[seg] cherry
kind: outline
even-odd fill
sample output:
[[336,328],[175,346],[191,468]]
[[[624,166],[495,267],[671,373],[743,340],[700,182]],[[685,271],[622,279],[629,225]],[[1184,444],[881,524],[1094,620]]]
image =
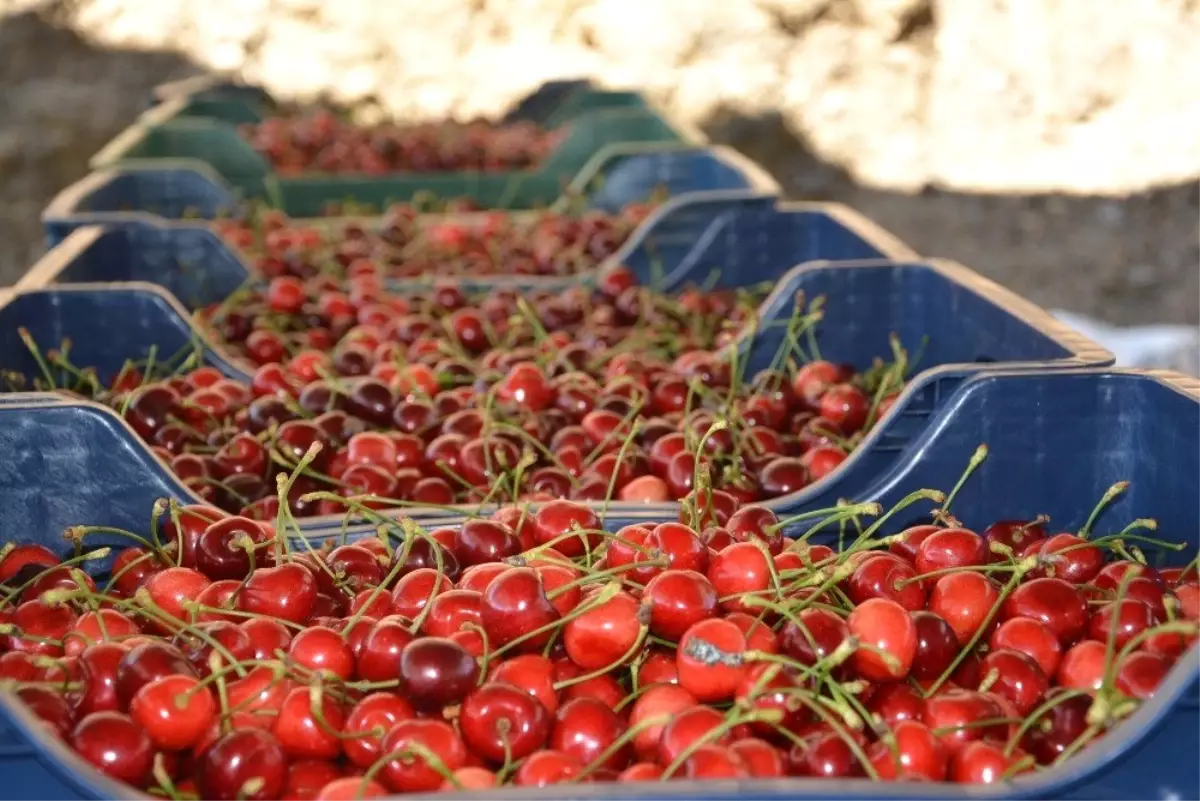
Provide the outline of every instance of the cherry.
[[[584,697],[568,701],[558,710],[549,739],[550,747],[576,757],[583,764],[591,765],[623,735],[627,727],[625,723],[610,706],[597,699]],[[624,747],[609,755],[600,766],[620,771],[629,761],[629,747]]]
[[967,744],[952,756],[950,769],[950,779],[961,784],[998,784],[1014,775],[1029,772],[1033,766],[1022,766],[1022,760],[1026,758],[1024,752],[1018,748],[1008,755],[1004,746],[985,741],[975,741]]
[[263,801],[279,797],[285,788],[287,777],[286,761],[283,749],[272,734],[260,728],[243,728],[230,731],[209,747],[200,760],[201,766],[197,773],[198,784],[203,798],[219,801],[236,801],[240,799]]
[[508,759],[521,759],[532,753],[544,744],[550,731],[550,717],[545,707],[531,694],[513,685],[495,681],[491,681],[469,693],[463,701],[460,719],[463,737],[466,743],[475,753],[495,762],[502,762]]
[[[923,539],[918,547],[914,563],[918,573],[922,574],[950,568],[975,566],[987,564],[990,555],[986,541],[976,533],[962,528],[948,528],[932,533]],[[932,584],[934,580],[926,579],[927,584]]]
[[922,610],[926,604],[926,591],[922,582],[913,580],[918,571],[898,557],[888,554],[881,554],[863,559],[847,582],[847,593],[854,603],[859,604],[871,598],[886,598],[894,601],[910,611]]
[[12,580],[22,569],[30,566],[39,568],[38,572],[58,565],[61,560],[58,556],[43,545],[37,544],[22,544],[13,546],[0,560],[0,582],[13,584]]
[[700,705],[680,710],[663,728],[657,747],[657,761],[663,765],[670,765],[697,740],[706,739],[711,743],[717,745],[726,745],[732,740],[729,732],[723,732],[715,738],[710,738],[710,733],[724,724],[725,718],[721,713],[709,706]]
[[1001,624],[992,634],[989,641],[990,649],[995,650],[1007,648],[1023,653],[1034,659],[1047,677],[1051,677],[1056,674],[1061,658],[1062,648],[1054,632],[1045,624],[1039,620],[1027,617],[1013,617]]
[[[512,568],[497,576],[487,587],[481,596],[481,622],[494,649],[505,645],[524,635],[547,627],[560,617],[559,609],[547,598],[540,574],[530,568]],[[540,649],[548,642],[553,632],[547,628],[544,633],[522,640],[527,650]]]
[[1126,645],[1129,641],[1154,625],[1154,614],[1150,607],[1138,600],[1125,598],[1101,606],[1092,613],[1088,628],[1088,635],[1091,639],[1107,643],[1111,637],[1118,649]]
[[1037,551],[1041,565],[1040,574],[1053,576],[1074,584],[1088,583],[1099,574],[1105,563],[1104,550],[1075,535],[1063,533],[1054,535],[1042,542]]
[[367,681],[378,682],[397,680],[400,675],[400,657],[405,647],[414,640],[414,636],[407,627],[397,620],[385,618],[374,624],[367,634],[356,657],[356,672],[359,678]]
[[107,776],[137,787],[143,787],[151,772],[154,752],[152,742],[143,729],[128,716],[114,711],[94,712],[78,721],[71,733],[70,744],[80,756]]
[[407,644],[400,653],[399,676],[410,699],[417,708],[435,709],[461,701],[475,685],[479,668],[471,654],[461,645],[453,640],[436,637],[420,637]]
[[[594,549],[600,542],[597,532],[602,528],[599,519],[593,511],[584,505],[569,501],[555,500],[542,505],[535,513],[533,519],[533,530],[536,541],[542,545],[551,544],[566,557],[574,557],[583,555],[587,549]],[[571,535],[575,531],[582,531],[590,533]]]
[[292,637],[288,628],[278,621],[268,618],[258,617],[241,621],[240,626],[247,635],[254,650],[253,658],[259,660],[275,658],[276,651],[288,651]]
[[695,623],[715,615],[718,603],[718,595],[710,582],[702,574],[688,570],[668,570],[654,577],[644,588],[641,602],[649,608],[650,617],[649,624],[651,632],[665,639],[676,641]]
[[1061,698],[1059,689],[1048,694],[1046,705],[1050,707],[1035,725],[1028,728],[1021,741],[1021,747],[1035,758],[1039,764],[1044,765],[1052,763],[1083,734],[1087,727],[1087,714],[1092,702],[1091,698],[1083,696]]
[[1059,578],[1037,578],[1017,586],[1002,604],[1000,616],[1006,620],[1018,616],[1031,617],[1044,623],[1054,634],[1062,645],[1067,646],[1079,639],[1086,629],[1089,620],[1086,601],[1073,585]]
[[286,754],[291,758],[334,759],[341,753],[341,741],[338,736],[344,724],[344,713],[340,705],[326,694],[313,696],[313,687],[296,687],[287,694],[280,708],[272,730]]
[[517,786],[544,787],[572,781],[584,768],[583,764],[575,757],[557,750],[541,750],[529,756],[514,775],[514,781]]
[[298,801],[315,799],[325,786],[343,777],[342,771],[332,762],[325,760],[302,760],[289,764],[284,798]]
[[335,779],[326,784],[315,797],[315,801],[354,801],[358,799],[379,798],[387,795],[387,789],[380,783],[355,776],[348,776]]
[[[440,720],[414,718],[400,721],[388,732],[380,748],[384,755],[400,752],[404,754],[387,761],[379,774],[382,783],[394,792],[426,792],[438,788],[443,781],[442,775],[429,764],[424,754],[436,755],[446,770],[453,771],[466,766],[467,752],[463,741],[450,725]],[[412,750],[414,746],[420,750]]]
[[106,642],[99,642],[87,647],[79,654],[77,666],[78,680],[82,687],[74,698],[74,705],[78,714],[82,716],[95,712],[108,711],[118,711],[121,706],[117,688],[117,682],[119,667],[127,651],[122,645]]
[[1115,677],[1115,686],[1121,692],[1133,698],[1144,701],[1152,697],[1173,666],[1172,661],[1162,655],[1145,651],[1137,651],[1124,658],[1118,667]]
[[1091,692],[1099,690],[1103,686],[1107,665],[1107,650],[1104,643],[1096,640],[1082,640],[1074,645],[1065,652],[1057,672],[1058,683],[1061,687],[1084,690]]
[[764,593],[771,585],[772,575],[770,556],[766,549],[754,542],[734,542],[711,557],[707,573],[708,578],[719,597],[725,599],[721,604],[728,611],[758,610],[747,599],[755,594]]
[[[924,698],[907,682],[897,682],[880,686],[867,703],[867,708],[872,714],[876,715],[890,727],[894,728],[900,722],[906,720],[920,720],[924,710]],[[914,660],[914,667],[920,662]]]
[[[989,546],[993,543],[998,543],[1007,547],[1015,554],[1021,554],[1033,541],[1045,540],[1046,534],[1041,521],[1002,520],[994,523],[984,530],[983,535]],[[1002,561],[1006,558],[1003,553],[991,552],[990,560],[994,562]]]
[[291,562],[274,567],[257,569],[248,577],[238,598],[238,608],[245,612],[276,618],[295,623],[307,623],[316,603],[318,590],[313,573],[306,567],[296,562]]
[[961,645],[966,645],[989,620],[999,599],[999,591],[993,582],[983,574],[971,572],[958,572],[945,575],[937,580],[930,597],[929,610],[937,614],[949,623]]
[[809,607],[801,611],[795,616],[796,620],[787,620],[781,631],[780,642],[783,652],[800,663],[811,666],[833,653],[849,636],[849,630],[845,621],[836,615],[824,609]]
[[858,674],[865,678],[877,681],[888,681],[904,678],[909,672],[916,652],[917,638],[915,625],[906,610],[894,601],[878,598],[872,598],[857,606],[846,621],[850,634],[872,648],[858,648],[851,657],[851,663]]
[[287,652],[290,661],[317,674],[344,680],[349,680],[355,671],[356,663],[355,656],[349,643],[340,635],[329,628],[314,626],[297,633],[292,640]]
[[943,781],[948,771],[949,756],[945,746],[928,726],[916,720],[903,720],[896,724],[884,738],[872,745],[867,755],[880,779],[889,780],[905,777],[914,777],[930,781]]
[[9,650],[49,656],[61,656],[65,651],[61,644],[75,623],[76,617],[67,605],[51,606],[40,600],[29,600],[20,604],[13,613],[9,622],[14,628],[13,632],[4,638]]
[[968,742],[995,736],[1002,737],[1005,727],[1001,724],[978,725],[982,722],[1004,718],[1003,711],[994,698],[979,692],[957,689],[947,689],[927,698],[922,720],[927,726],[940,732],[938,736],[952,754]]
[[847,741],[861,739],[848,732],[831,730],[820,732],[808,739],[805,747],[795,746],[789,753],[790,772],[797,775],[825,778],[846,778],[864,775],[864,768]]
[[562,631],[562,638],[568,656],[576,665],[585,670],[595,670],[611,665],[615,665],[624,657],[629,656],[644,632],[644,617],[648,617],[636,599],[626,592],[618,592],[610,598],[593,606],[567,622]]
[[784,760],[778,749],[766,741],[756,738],[745,738],[734,742],[729,748],[743,763],[751,776],[755,778],[782,778],[785,774]]
[[75,724],[75,713],[64,697],[56,691],[44,687],[34,686],[26,686],[16,690],[16,695],[33,714],[46,724],[48,729],[66,741],[70,736]]
[[77,656],[90,644],[103,641],[120,642],[138,634],[139,630],[135,622],[116,610],[103,608],[93,612],[86,612],[78,617],[73,628],[64,640],[64,653],[68,656]]
[[212,582],[201,573],[189,568],[176,567],[166,569],[150,576],[144,586],[154,604],[165,614],[178,621],[189,621],[191,616],[184,606],[195,601],[202,591]]
[[210,726],[217,711],[217,705],[209,689],[198,686],[198,680],[194,676],[177,674],[156,679],[143,686],[133,698],[130,707],[130,716],[143,728],[155,747],[169,751],[179,751],[193,746]]
[[390,692],[375,692],[360,699],[347,716],[344,730],[349,737],[343,741],[342,746],[347,758],[360,768],[367,769],[382,755],[381,746],[383,735],[372,733],[379,729],[386,734],[397,722],[414,718],[413,708],[404,699]]
[[116,691],[118,702],[122,708],[126,708],[138,691],[147,684],[158,679],[177,675],[194,677],[196,674],[191,664],[180,650],[167,643],[159,641],[149,641],[135,646],[124,653],[116,671]]
[[1007,648],[1001,648],[989,652],[983,659],[980,669],[986,681],[994,674],[995,680],[991,687],[992,692],[1008,700],[1020,715],[1025,716],[1038,704],[1049,689],[1049,679],[1034,658],[1023,652]]
[[750,774],[749,769],[737,754],[731,748],[706,744],[694,749],[684,762],[683,773],[689,779],[740,779],[749,778]]
[[[660,684],[649,687],[634,703],[629,714],[629,726],[636,727],[656,718],[670,718],[686,709],[697,707],[698,702],[694,695],[684,688],[673,684]],[[657,757],[659,740],[667,723],[646,724],[633,738],[633,748],[639,758],[652,762]]]
[[194,554],[196,568],[207,577],[216,580],[245,578],[253,565],[266,567],[272,563],[272,554],[266,546],[269,541],[266,532],[257,522],[243,517],[226,517],[209,525],[197,539]]
[[470,566],[491,562],[498,562],[515,555],[521,551],[521,542],[512,530],[502,522],[480,519],[473,519],[464,522],[457,531],[453,549],[461,565]]
[[724,700],[733,696],[742,678],[741,654],[748,648],[746,637],[740,628],[727,620],[711,618],[693,624],[680,639],[676,651],[676,665],[680,684],[699,700],[709,702]]

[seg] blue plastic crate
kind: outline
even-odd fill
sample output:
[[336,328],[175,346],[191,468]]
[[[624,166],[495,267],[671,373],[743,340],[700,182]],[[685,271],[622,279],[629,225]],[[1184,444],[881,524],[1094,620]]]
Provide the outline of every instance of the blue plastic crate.
[[[973,374],[989,369],[1072,368],[1112,364],[1112,356],[1026,301],[957,264],[941,261],[898,263],[879,260],[858,262],[813,262],[789,270],[763,304],[758,329],[739,342],[749,376],[770,364],[785,334],[782,322],[790,317],[798,291],[810,298],[825,295],[825,320],[816,337],[825,357],[865,368],[878,356],[889,353],[889,336],[894,332],[914,350],[927,335],[920,368],[892,409],[855,452],[831,476],[796,493],[764,502],[768,506],[787,513],[833,505],[837,498],[851,496],[889,470],[909,444],[926,430],[936,409],[953,402],[958,385]],[[157,285],[135,284],[67,285],[15,293],[0,309],[0,369],[34,375],[38,366],[15,331],[23,325],[41,347],[56,347],[63,338],[71,339],[73,364],[95,367],[103,379],[115,375],[129,359],[145,359],[153,345],[160,359],[178,352],[198,338],[182,305]],[[205,348],[205,361],[232,377],[249,380],[248,369],[217,347]],[[127,437],[129,449],[143,452],[142,461],[166,469],[115,415],[107,435]],[[655,515],[673,514],[675,504],[632,505]],[[170,476],[165,478],[181,497],[192,497]],[[414,517],[441,514],[431,510],[412,510]],[[304,526],[319,527],[322,521],[311,518]],[[611,508],[630,508],[617,502]]]
[[[916,487],[950,488],[979,443],[990,444],[990,456],[962,489],[953,510],[967,525],[980,526],[996,519],[1049,514],[1055,528],[1069,530],[1082,524],[1096,498],[1118,479],[1132,484],[1101,519],[1098,531],[1111,531],[1138,517],[1156,517],[1162,538],[1200,548],[1200,518],[1195,501],[1200,478],[1200,381],[1165,372],[1033,370],[979,373],[963,383],[953,403],[940,409],[925,434],[909,446],[900,465],[851,498],[893,504]],[[993,788],[791,779],[770,781],[601,785],[521,792],[520,797],[591,799],[870,799],[982,799],[986,798],[1181,799],[1200,797],[1195,757],[1200,747],[1200,710],[1197,703],[1200,645],[1185,655],[1154,697],[1116,731],[1093,744],[1062,767]],[[58,520],[29,514],[30,498],[42,495],[41,508],[50,509],[56,499],[72,504],[70,523],[115,523],[108,499],[128,497],[142,512],[126,525],[145,527],[158,490],[151,473],[134,465],[113,471],[113,449],[119,442],[97,425],[84,433],[72,424],[57,425],[76,413],[52,398],[37,397],[32,404],[0,404],[0,446],[15,458],[0,463],[0,491],[11,539],[60,547]],[[0,798],[121,798],[128,793],[90,770],[7,695],[0,695],[0,762],[7,770]],[[88,495],[82,504],[43,485],[48,461],[61,465],[74,460],[91,468],[83,486],[73,489]],[[636,518],[613,513],[605,523],[611,530]]]
[[[205,220],[232,213],[241,208],[241,200],[233,188],[212,169],[202,164],[162,159],[151,164],[98,170],[62,190],[43,211],[42,219],[48,248],[59,244],[74,228],[97,224],[162,223],[166,220]],[[728,197],[777,196],[780,192],[777,182],[757,165],[731,148],[668,144],[611,145],[598,152],[566,188],[564,197],[584,198],[590,208],[615,212],[629,203],[645,201],[654,193],[664,191],[672,197],[689,193],[736,193]],[[295,216],[314,216],[322,213],[319,207],[288,211]],[[726,199],[726,195],[716,194],[716,199]]]
[[[681,195],[654,212],[619,251],[591,272],[561,278],[501,276],[457,279],[464,286],[481,290],[496,284],[537,288],[572,285],[591,280],[622,264],[633,270],[642,282],[673,291],[691,283],[708,285],[716,274],[716,286],[745,286],[774,281],[797,263],[816,259],[837,260],[887,259],[905,262],[917,258],[915,253],[867,219],[841,204],[780,202],[775,196],[747,190],[721,190]],[[17,284],[18,290],[37,289],[59,284],[147,281],[166,288],[191,310],[219,301],[251,279],[253,269],[205,223],[135,217],[119,224],[81,227],[41,259]]]

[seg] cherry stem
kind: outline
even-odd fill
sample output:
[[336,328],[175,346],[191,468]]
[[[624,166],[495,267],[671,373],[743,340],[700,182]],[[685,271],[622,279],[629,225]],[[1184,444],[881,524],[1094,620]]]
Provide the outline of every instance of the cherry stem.
[[[838,506],[799,513],[788,517],[773,524],[764,527],[764,531],[771,533],[787,528],[796,523],[809,519],[843,515],[850,509],[861,510],[860,514],[878,514],[882,512],[882,507],[874,503],[864,503],[851,506]],[[794,548],[802,541],[798,541],[790,546]]]
[[672,715],[663,714],[647,718],[628,728],[595,758],[584,767],[575,777],[575,781],[582,780],[604,766],[606,762],[642,733],[655,726],[661,726],[670,722]]
[[1111,502],[1128,489],[1130,482],[1126,481],[1119,481],[1111,486],[1104,494],[1093,509],[1083,527],[1077,534],[1082,539],[1088,539],[1092,528],[1102,512]]
[[699,748],[716,741],[736,727],[745,723],[755,722],[780,723],[782,719],[782,711],[774,709],[760,709],[744,712],[735,707],[729,711],[724,721],[688,744],[662,773],[660,780],[664,781],[671,778]]
[[1045,701],[1030,713],[1010,738],[1004,750],[1005,757],[1009,757],[1028,731],[1056,706],[1074,698],[1089,695],[1085,690],[1072,689],[1064,691]]
[[966,468],[959,478],[939,510],[934,513],[935,520],[943,523],[947,520],[950,507],[954,499],[972,474],[985,460],[988,454],[988,448],[986,444],[981,444],[974,452]]
[[946,498],[945,494],[937,490],[919,489],[899,501],[896,505],[889,509],[859,536],[848,551],[843,552],[842,558],[848,557],[850,553],[861,549],[882,526],[886,521],[899,512],[920,500],[930,500],[944,505]]
[[578,578],[557,587],[547,593],[547,599],[552,601],[563,594],[579,587],[605,580],[624,573],[650,567],[669,568],[669,561],[664,557],[645,561],[641,561],[599,570],[591,570]]
[[363,787],[373,780],[376,775],[391,762],[399,760],[409,760],[415,757],[423,760],[427,766],[436,772],[446,781],[459,790],[463,789],[462,785],[455,775],[436,754],[419,742],[410,742],[404,747],[385,754],[376,760],[365,773],[363,777]]

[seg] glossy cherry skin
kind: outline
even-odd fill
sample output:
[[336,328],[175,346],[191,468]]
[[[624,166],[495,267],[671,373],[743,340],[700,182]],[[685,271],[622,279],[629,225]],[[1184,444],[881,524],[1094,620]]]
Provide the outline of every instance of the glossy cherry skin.
[[713,616],[717,612],[718,600],[717,592],[705,576],[694,571],[668,570],[654,577],[643,589],[642,601],[650,610],[650,631],[656,635],[676,642],[694,623]]
[[[329,694],[322,694],[315,704],[309,687],[296,687],[285,696],[274,725],[273,732],[287,755],[293,759],[334,759],[341,753],[341,742],[337,735],[344,725],[344,710]],[[318,721],[314,707],[325,722]]]
[[449,639],[434,637],[419,637],[404,647],[400,655],[399,675],[408,697],[417,708],[434,709],[460,702],[475,686],[479,667],[472,655],[459,643]]
[[243,611],[281,619],[295,623],[306,623],[316,603],[318,588],[313,573],[306,567],[294,561],[277,567],[258,569],[248,578],[238,599],[238,606]]
[[959,528],[949,528],[931,534],[923,540],[917,550],[915,565],[917,572],[923,574],[948,568],[981,565],[988,563],[989,553],[986,541],[974,532]]
[[849,635],[849,631],[844,620],[831,612],[824,609],[809,607],[794,615],[796,621],[788,620],[781,630],[780,642],[783,653],[807,666],[812,666],[835,651]]
[[356,657],[356,674],[361,679],[374,682],[391,681],[400,677],[400,656],[406,646],[414,640],[414,635],[399,620],[386,618],[377,622],[367,634]]
[[1007,648],[1022,652],[1034,659],[1047,677],[1054,676],[1060,662],[1063,649],[1053,631],[1042,621],[1028,617],[1013,617],[1004,622],[991,633],[989,644],[992,650]]
[[198,679],[188,675],[173,675],[157,679],[143,686],[134,697],[130,705],[130,715],[141,726],[157,748],[168,751],[179,751],[193,746],[207,730],[217,711],[216,701],[209,690],[198,686]]
[[1132,639],[1153,626],[1155,622],[1154,614],[1150,607],[1141,601],[1124,597],[1119,601],[1114,601],[1095,609],[1089,622],[1088,636],[1092,639],[1107,643],[1111,637],[1117,649],[1121,648]]
[[1118,667],[1115,678],[1115,685],[1119,691],[1133,698],[1144,701],[1152,697],[1173,666],[1173,662],[1162,655],[1145,651],[1136,651],[1127,656]]
[[555,668],[550,659],[539,654],[525,654],[506,659],[493,667],[488,678],[492,681],[510,684],[523,690],[539,701],[549,714],[553,715],[559,707],[558,693],[554,686],[555,682]]
[[542,787],[571,782],[584,768],[583,764],[576,758],[560,751],[552,750],[540,750],[533,754],[523,763],[514,776],[514,784],[523,787]]
[[[663,684],[649,687],[633,704],[629,717],[630,727],[643,726],[633,740],[633,748],[639,758],[648,761],[654,761],[658,753],[658,744],[667,720],[684,710],[697,706],[698,702],[694,695],[686,689],[675,684]],[[652,724],[644,723],[655,718],[663,718],[664,722]]]
[[793,775],[823,778],[846,778],[864,775],[863,766],[854,752],[847,743],[847,739],[856,739],[860,746],[864,745],[861,736],[842,731],[825,730],[807,738],[806,747],[793,746],[788,755],[789,773]]
[[[413,718],[402,721],[395,725],[385,737],[381,747],[382,754],[401,752],[414,744],[438,756],[447,770],[454,771],[465,766],[467,759],[467,750],[461,738],[449,724],[439,720]],[[379,774],[381,782],[394,792],[424,792],[434,790],[442,784],[442,775],[431,767],[423,758],[415,755],[404,755],[387,762]]]
[[313,626],[297,633],[290,643],[287,653],[291,660],[297,664],[317,674],[323,674],[343,680],[349,680],[355,671],[355,656],[349,643],[338,633],[328,628],[317,626]]
[[857,567],[847,583],[847,592],[853,603],[860,604],[870,598],[886,598],[894,601],[910,611],[924,609],[927,599],[925,585],[920,581],[913,581],[917,574],[916,568],[889,553],[865,558]]
[[550,733],[551,718],[544,706],[530,694],[514,685],[491,681],[471,691],[463,701],[459,720],[464,741],[473,752],[493,762],[502,763],[508,755],[513,759],[522,759],[542,747]]
[[[513,568],[496,577],[488,586],[481,596],[481,621],[493,648],[498,648],[528,633],[547,627],[559,618],[559,611],[547,597],[539,574],[530,568]],[[548,642],[553,633],[549,628],[543,633],[523,641],[526,650],[540,649]]]
[[278,798],[283,791],[287,780],[287,765],[283,749],[272,733],[256,728],[242,728],[230,732],[219,739],[204,753],[198,773],[198,784],[203,798],[219,801],[236,801],[241,798],[256,801]]
[[1107,650],[1104,643],[1096,640],[1081,640],[1067,650],[1064,654],[1056,675],[1058,685],[1065,688],[1084,690],[1090,692],[1098,691],[1102,687],[1107,667]]
[[707,705],[699,705],[684,709],[670,719],[664,727],[658,741],[657,760],[660,765],[670,765],[696,740],[704,738],[709,742],[720,745],[728,744],[732,739],[730,733],[726,732],[712,739],[706,736],[725,721],[723,714]]
[[[648,614],[629,593],[618,592],[605,602],[589,607],[587,611],[570,620],[563,629],[562,636],[567,655],[576,665],[585,670],[595,670],[618,663],[625,657],[632,657],[632,650],[642,637],[646,627],[644,619]],[[589,600],[585,598],[583,604],[590,604]]]
[[127,651],[123,646],[115,643],[101,642],[89,646],[78,656],[78,681],[83,687],[73,696],[77,714],[81,716],[100,711],[119,711],[121,707],[117,689],[119,667]]
[[1068,646],[1080,638],[1085,632],[1089,617],[1086,601],[1074,586],[1059,578],[1038,578],[1023,583],[1015,588],[1002,605],[1000,617],[1007,619],[1019,616],[1031,617],[1044,623],[1055,635],[1063,646]]
[[1011,754],[1005,754],[1005,745],[986,741],[975,741],[967,744],[952,756],[950,771],[950,779],[961,784],[997,784],[1014,775],[1031,772],[1033,765],[1018,767],[1026,756],[1020,748],[1014,749]]
[[983,626],[995,618],[998,612],[995,607],[999,598],[999,591],[995,584],[983,574],[963,571],[949,574],[937,579],[929,600],[929,610],[937,614],[949,623],[955,634],[959,644],[965,646]]
[[150,641],[138,645],[125,652],[117,669],[116,686],[118,700],[122,707],[126,707],[141,687],[157,679],[173,675],[196,676],[195,670],[180,650],[166,642]]
[[914,777],[929,781],[941,781],[945,779],[949,764],[949,754],[945,746],[928,726],[916,720],[905,720],[895,724],[890,733],[892,743],[876,742],[868,751],[868,757],[879,777],[884,780],[893,780],[904,777]]
[[91,714],[81,719],[71,733],[71,746],[85,760],[110,777],[139,788],[144,786],[151,773],[154,751],[152,742],[139,725],[126,715],[113,711],[105,711]]
[[[871,645],[877,650],[857,649],[851,657],[851,663],[855,671],[862,677],[876,681],[889,681],[901,679],[908,675],[916,652],[917,639],[915,626],[908,611],[894,601],[873,597],[855,608],[847,620],[848,631],[861,642]],[[879,651],[890,655],[890,659],[882,657]]]
[[941,676],[949,667],[959,652],[959,643],[954,629],[939,615],[929,611],[918,611],[911,614],[916,629],[917,643],[911,674],[915,678],[922,681],[932,681]]
[[[594,698],[576,698],[562,705],[556,714],[549,740],[550,747],[574,756],[586,765],[592,764],[624,733],[627,727],[624,721],[606,703]],[[626,746],[611,754],[601,766],[615,770],[623,769],[629,762],[630,748]]]
[[980,669],[987,682],[994,672],[995,679],[991,686],[991,691],[1009,700],[1020,715],[1026,715],[1039,703],[1049,688],[1049,679],[1034,658],[1020,651],[1002,648],[990,651],[983,659]]
[[1105,554],[1101,548],[1091,544],[1076,535],[1063,533],[1054,535],[1042,542],[1037,552],[1042,566],[1040,570],[1041,575],[1053,576],[1074,584],[1088,583],[1098,575],[1105,565]]
[[382,691],[367,695],[357,702],[346,718],[345,732],[356,736],[345,739],[342,745],[346,757],[361,769],[367,769],[382,755],[381,746],[383,735],[365,734],[379,728],[386,734],[397,723],[414,717],[414,712],[410,704],[399,696],[390,692]]
[[939,731],[939,738],[952,753],[968,742],[980,739],[1002,737],[1005,730],[1004,725],[988,726],[976,725],[981,721],[1004,718],[1002,707],[989,695],[971,690],[952,689],[942,691],[926,699],[925,709],[921,720],[932,729]]
[[[1046,765],[1051,763],[1077,740],[1087,728],[1087,713],[1092,703],[1092,699],[1086,695],[1066,699],[1050,706],[1049,710],[1040,718],[1041,722],[1030,727],[1021,740],[1021,747],[1035,758],[1039,764]],[[1047,697],[1047,703],[1055,697],[1058,691],[1054,691]]]

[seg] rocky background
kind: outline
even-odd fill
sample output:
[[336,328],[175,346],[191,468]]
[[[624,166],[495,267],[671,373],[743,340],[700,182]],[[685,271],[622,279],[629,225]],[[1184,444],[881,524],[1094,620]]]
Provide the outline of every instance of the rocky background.
[[1121,325],[1152,323],[1198,324],[1200,302],[1200,2],[1193,0],[320,0],[0,0],[0,280],[12,280],[39,253],[38,212],[55,191],[83,174],[88,157],[141,111],[153,84],[202,71],[233,71],[285,98],[329,97],[352,104],[365,116],[420,117],[496,113],[546,78],[586,74],[612,86],[639,86],[669,113],[762,162],[796,198],[843,200],[925,253],[957,259],[1049,307],[1069,309]]

